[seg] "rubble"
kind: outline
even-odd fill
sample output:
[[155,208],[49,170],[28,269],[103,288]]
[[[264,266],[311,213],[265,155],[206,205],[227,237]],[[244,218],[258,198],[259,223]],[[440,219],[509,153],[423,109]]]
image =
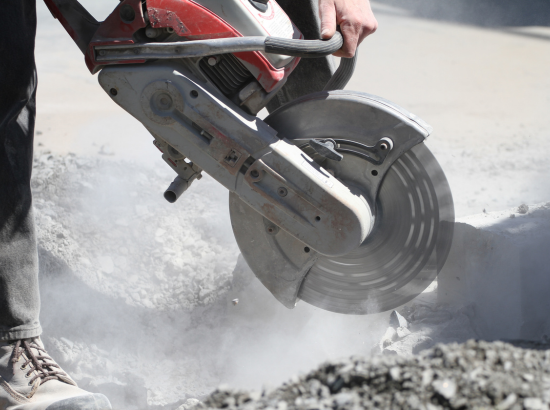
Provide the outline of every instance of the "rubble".
[[470,312],[467,308],[458,309],[453,306],[438,303],[437,284],[436,280],[426,291],[409,303],[396,310],[392,311],[389,317],[389,326],[377,345],[371,350],[371,354],[410,356],[432,347],[437,342],[464,342],[472,338],[479,338],[478,334],[472,326],[472,319],[468,316]]
[[377,355],[370,358],[358,357],[324,364],[306,375],[288,382],[274,390],[265,390],[259,393],[232,390],[225,388],[218,389],[195,408],[200,409],[276,409],[280,410],[307,409],[424,409],[428,410],[447,409],[548,409],[550,404],[550,351],[525,350],[502,342],[487,342],[470,340],[463,344],[438,345],[418,355],[409,357]]
[[406,319],[398,312],[394,310],[394,311],[391,312],[390,317],[390,326],[397,329],[401,328],[404,329],[408,328],[409,325]]

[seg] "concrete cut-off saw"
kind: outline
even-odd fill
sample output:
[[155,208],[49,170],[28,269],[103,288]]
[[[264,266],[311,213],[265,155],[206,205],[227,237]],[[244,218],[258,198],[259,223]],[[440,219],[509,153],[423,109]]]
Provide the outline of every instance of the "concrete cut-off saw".
[[77,0],[44,0],[80,48],[91,73],[99,73],[99,84],[115,102],[142,123],[151,134],[166,163],[178,174],[164,195],[172,203],[205,171],[230,191],[229,203],[232,226],[241,253],[256,276],[283,305],[292,309],[299,299],[326,310],[348,314],[370,314],[396,308],[417,296],[434,280],[446,260],[451,244],[454,220],[453,200],[444,173],[424,142],[432,130],[424,121],[393,103],[369,94],[343,90],[354,71],[356,58],[343,60],[323,91],[307,95],[283,105],[262,120],[257,115],[281,89],[302,58],[322,58],[342,48],[343,38],[339,32],[330,40],[306,40],[275,0],[122,0],[101,24]]

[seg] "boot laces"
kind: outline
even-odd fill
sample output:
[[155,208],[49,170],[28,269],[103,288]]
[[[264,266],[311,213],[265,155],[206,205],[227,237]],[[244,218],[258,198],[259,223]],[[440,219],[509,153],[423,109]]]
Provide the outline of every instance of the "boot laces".
[[[64,381],[60,376],[68,377],[47,353],[45,349],[40,346],[36,341],[29,339],[25,339],[16,341],[12,355],[11,361],[13,366],[13,372],[15,375],[16,364],[24,353],[27,359],[20,368],[25,369],[29,365],[30,365],[25,377],[30,377],[33,371],[38,372],[29,380],[29,385],[32,385],[36,380],[40,380],[40,382],[36,387],[40,386],[50,380],[57,380]],[[37,353],[36,355],[33,351],[33,348]]]

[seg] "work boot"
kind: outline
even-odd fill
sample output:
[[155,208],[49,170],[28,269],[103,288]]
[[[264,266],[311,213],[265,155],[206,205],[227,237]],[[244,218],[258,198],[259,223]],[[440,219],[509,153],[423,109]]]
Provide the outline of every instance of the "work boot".
[[76,384],[47,353],[39,337],[13,341],[0,341],[0,410],[110,410],[111,406],[107,398],[100,394],[93,394],[78,388]]

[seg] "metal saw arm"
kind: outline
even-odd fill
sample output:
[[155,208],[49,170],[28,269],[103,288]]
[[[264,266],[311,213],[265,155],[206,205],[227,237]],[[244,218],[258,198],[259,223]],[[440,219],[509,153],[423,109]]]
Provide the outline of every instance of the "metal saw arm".
[[[231,191],[237,193],[249,206],[317,252],[333,256],[345,254],[358,247],[371,230],[373,222],[370,205],[360,191],[351,190],[319,166],[299,148],[283,139],[278,138],[276,131],[259,119],[247,114],[230,101],[220,96],[206,84],[200,82],[182,66],[150,63],[142,65],[113,66],[102,70],[99,79],[101,85],[114,101],[144,124],[153,135],[187,157]],[[183,162],[181,167],[190,167]]]

